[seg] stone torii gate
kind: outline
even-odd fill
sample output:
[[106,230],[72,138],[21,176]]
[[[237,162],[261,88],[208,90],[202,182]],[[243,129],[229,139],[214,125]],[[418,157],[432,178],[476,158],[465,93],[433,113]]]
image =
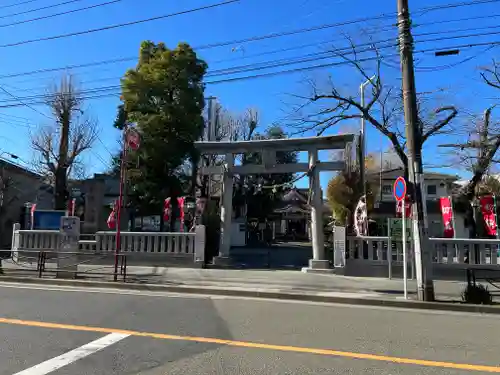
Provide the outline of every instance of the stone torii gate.
[[[202,155],[225,155],[225,165],[221,166],[200,167],[202,175],[223,175],[223,185],[221,211],[221,239],[218,259],[213,260],[222,263],[229,260],[231,244],[231,232],[233,185],[233,176],[248,174],[278,174],[308,172],[312,190],[311,207],[313,258],[309,262],[309,267],[302,270],[306,272],[329,272],[330,266],[325,254],[323,228],[323,208],[319,175],[321,171],[340,171],[345,169],[350,161],[350,147],[356,137],[352,134],[302,138],[259,140],[228,142],[206,141],[195,142],[195,146]],[[308,163],[276,164],[276,151],[308,151]],[[318,158],[319,150],[345,150],[345,161],[321,162]],[[262,164],[235,165],[235,154],[262,153]]]

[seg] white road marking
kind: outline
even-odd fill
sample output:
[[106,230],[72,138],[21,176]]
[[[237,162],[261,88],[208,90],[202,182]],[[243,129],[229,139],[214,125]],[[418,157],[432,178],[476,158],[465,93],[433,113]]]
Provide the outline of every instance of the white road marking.
[[130,336],[129,334],[111,333],[94,341],[56,357],[53,358],[13,375],[45,375],[55,371],[76,361],[99,351]]

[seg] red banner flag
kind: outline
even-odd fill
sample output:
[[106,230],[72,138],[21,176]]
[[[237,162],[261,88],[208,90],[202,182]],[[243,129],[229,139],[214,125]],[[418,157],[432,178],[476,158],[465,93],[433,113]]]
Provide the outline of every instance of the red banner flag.
[[497,230],[495,200],[493,196],[485,196],[480,198],[480,204],[481,210],[486,227],[487,234],[492,236],[496,236]]
[[[405,214],[406,218],[411,218],[412,214],[412,203],[408,196],[407,199],[403,202],[405,202]],[[396,204],[396,217],[402,217],[402,201],[397,201]]]
[[168,223],[170,218],[171,208],[171,198],[169,197],[170,198],[166,198],[164,202],[163,215],[164,222]]
[[68,215],[70,216],[74,216],[75,213],[76,199],[71,199],[68,203]]
[[184,208],[185,198],[183,197],[179,197],[181,198],[177,198],[178,206],[179,206],[180,222],[180,232],[183,232],[184,230]]
[[116,214],[115,209],[117,205],[117,202],[115,202],[112,208],[112,210],[107,220],[107,225],[109,229],[114,230],[116,229]]
[[454,238],[453,215],[453,211],[451,199],[448,197],[440,197],[440,208],[442,215],[443,222],[444,228],[444,232],[443,234],[444,238]]

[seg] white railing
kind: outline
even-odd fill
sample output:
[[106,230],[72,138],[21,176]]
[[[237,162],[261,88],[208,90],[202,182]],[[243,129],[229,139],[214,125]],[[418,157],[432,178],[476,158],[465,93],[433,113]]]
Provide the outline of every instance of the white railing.
[[[124,253],[133,254],[151,254],[182,255],[193,256],[194,260],[200,261],[204,261],[205,231],[205,226],[197,226],[195,232],[182,233],[172,232],[121,232],[121,240],[120,251]],[[23,230],[19,229],[19,224],[15,224],[13,232],[12,250],[16,258],[18,255],[18,251],[27,251],[31,250],[36,251],[58,251],[60,240],[60,232],[51,230]],[[114,253],[116,248],[116,232],[106,231],[98,232],[94,235],[80,235],[79,250],[84,253],[88,252],[105,253],[107,252]]]
[[[121,232],[121,238],[120,251],[124,253],[153,253],[176,254],[195,254],[195,233],[159,232]],[[116,232],[96,232],[97,249],[102,252],[109,251],[115,251],[116,245]]]
[[[52,230],[14,230],[13,237],[13,246],[17,247],[17,249],[30,250],[54,250],[58,249],[60,241],[60,232]],[[87,235],[81,235],[79,243],[79,250],[86,252],[96,251],[96,243],[95,236]]]
[[50,250],[59,248],[60,236],[59,231],[43,230],[18,230],[17,233],[18,242],[17,245],[18,249],[43,250]]
[[[443,264],[470,264],[500,266],[500,240],[482,239],[459,239],[437,238],[429,238],[429,246],[432,246],[432,258],[434,263]],[[368,262],[384,263],[393,262],[403,262],[403,256],[402,241],[390,241],[388,237],[346,237],[346,259],[364,260]],[[411,259],[412,244],[408,242],[408,254]],[[388,249],[390,245],[392,257],[388,260]]]
[[434,262],[448,264],[463,264],[467,261],[468,264],[491,265],[500,265],[499,259],[500,251],[500,240],[484,239],[459,239],[437,238],[431,238],[430,241],[433,245],[434,254],[433,255]]

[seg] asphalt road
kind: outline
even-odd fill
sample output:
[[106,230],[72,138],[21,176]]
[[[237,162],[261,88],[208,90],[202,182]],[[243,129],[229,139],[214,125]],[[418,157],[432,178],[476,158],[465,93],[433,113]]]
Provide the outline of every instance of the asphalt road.
[[313,303],[269,301],[221,297],[187,296],[169,294],[102,290],[83,290],[59,287],[55,288],[0,284],[0,375],[87,375],[133,374],[150,375],[185,375],[310,374],[433,374],[500,373],[500,317],[462,314],[332,305]]

